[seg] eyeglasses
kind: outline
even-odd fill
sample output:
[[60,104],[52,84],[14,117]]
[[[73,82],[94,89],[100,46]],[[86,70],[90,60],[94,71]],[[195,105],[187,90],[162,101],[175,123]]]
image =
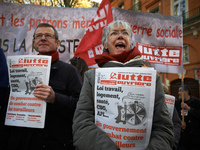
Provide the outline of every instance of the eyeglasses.
[[40,33],[35,35],[35,39],[42,39],[43,35],[45,36],[45,39],[51,39],[55,38],[55,35],[48,33],[42,34]]

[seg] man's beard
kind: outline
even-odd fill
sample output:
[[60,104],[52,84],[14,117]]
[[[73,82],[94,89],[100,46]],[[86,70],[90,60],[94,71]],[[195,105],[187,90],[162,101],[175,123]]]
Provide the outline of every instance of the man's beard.
[[[183,94],[179,95],[179,99],[182,99],[182,95]],[[186,98],[186,96],[184,92],[184,101]]]

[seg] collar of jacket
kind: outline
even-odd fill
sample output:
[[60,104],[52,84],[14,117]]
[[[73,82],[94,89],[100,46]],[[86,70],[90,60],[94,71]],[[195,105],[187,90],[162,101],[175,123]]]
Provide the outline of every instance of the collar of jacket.
[[59,69],[59,65],[58,62],[59,64],[59,59],[51,63],[51,69],[56,70],[54,69]]
[[[46,54],[47,56],[51,56],[52,57],[51,62],[52,63],[58,60],[59,58],[59,54],[57,50],[53,50],[50,54]],[[39,53],[36,55],[41,55]]]

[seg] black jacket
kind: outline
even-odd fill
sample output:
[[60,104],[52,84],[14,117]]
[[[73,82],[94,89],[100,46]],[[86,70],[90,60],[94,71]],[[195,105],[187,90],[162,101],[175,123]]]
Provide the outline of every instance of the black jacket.
[[[197,99],[193,97],[192,97],[187,101],[184,102],[189,106],[190,106],[190,111],[188,111],[188,115],[186,116],[184,116],[184,120],[186,123],[186,129],[181,131],[181,136],[179,144],[183,145],[187,144],[190,145],[195,144],[200,145],[199,141],[200,129],[200,100]],[[182,119],[181,110],[182,112],[181,104],[182,100],[180,99],[178,100],[176,100],[175,106],[176,108],[180,118]]]

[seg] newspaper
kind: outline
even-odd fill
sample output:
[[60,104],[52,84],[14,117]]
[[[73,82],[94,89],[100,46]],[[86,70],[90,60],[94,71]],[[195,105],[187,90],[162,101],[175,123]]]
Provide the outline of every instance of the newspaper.
[[155,92],[156,72],[153,68],[129,67],[124,67],[122,68],[102,68],[96,69],[95,80],[95,121],[96,125],[106,133],[115,143],[122,150],[132,150],[133,148],[136,150],[143,150],[147,148],[149,142],[151,131],[154,106]]
[[172,119],[174,110],[175,100],[175,96],[169,95],[170,94],[165,94],[165,98],[168,109],[169,114],[170,118],[171,119]]
[[51,56],[31,55],[22,55],[18,56],[8,56],[7,59],[9,73],[9,77],[10,87],[11,88],[9,100],[7,110],[5,124],[6,125],[25,127],[42,128],[44,128],[45,117],[46,111],[46,102],[41,99],[34,97],[33,92],[34,89],[37,84],[44,84],[48,85],[49,80],[51,60]]

